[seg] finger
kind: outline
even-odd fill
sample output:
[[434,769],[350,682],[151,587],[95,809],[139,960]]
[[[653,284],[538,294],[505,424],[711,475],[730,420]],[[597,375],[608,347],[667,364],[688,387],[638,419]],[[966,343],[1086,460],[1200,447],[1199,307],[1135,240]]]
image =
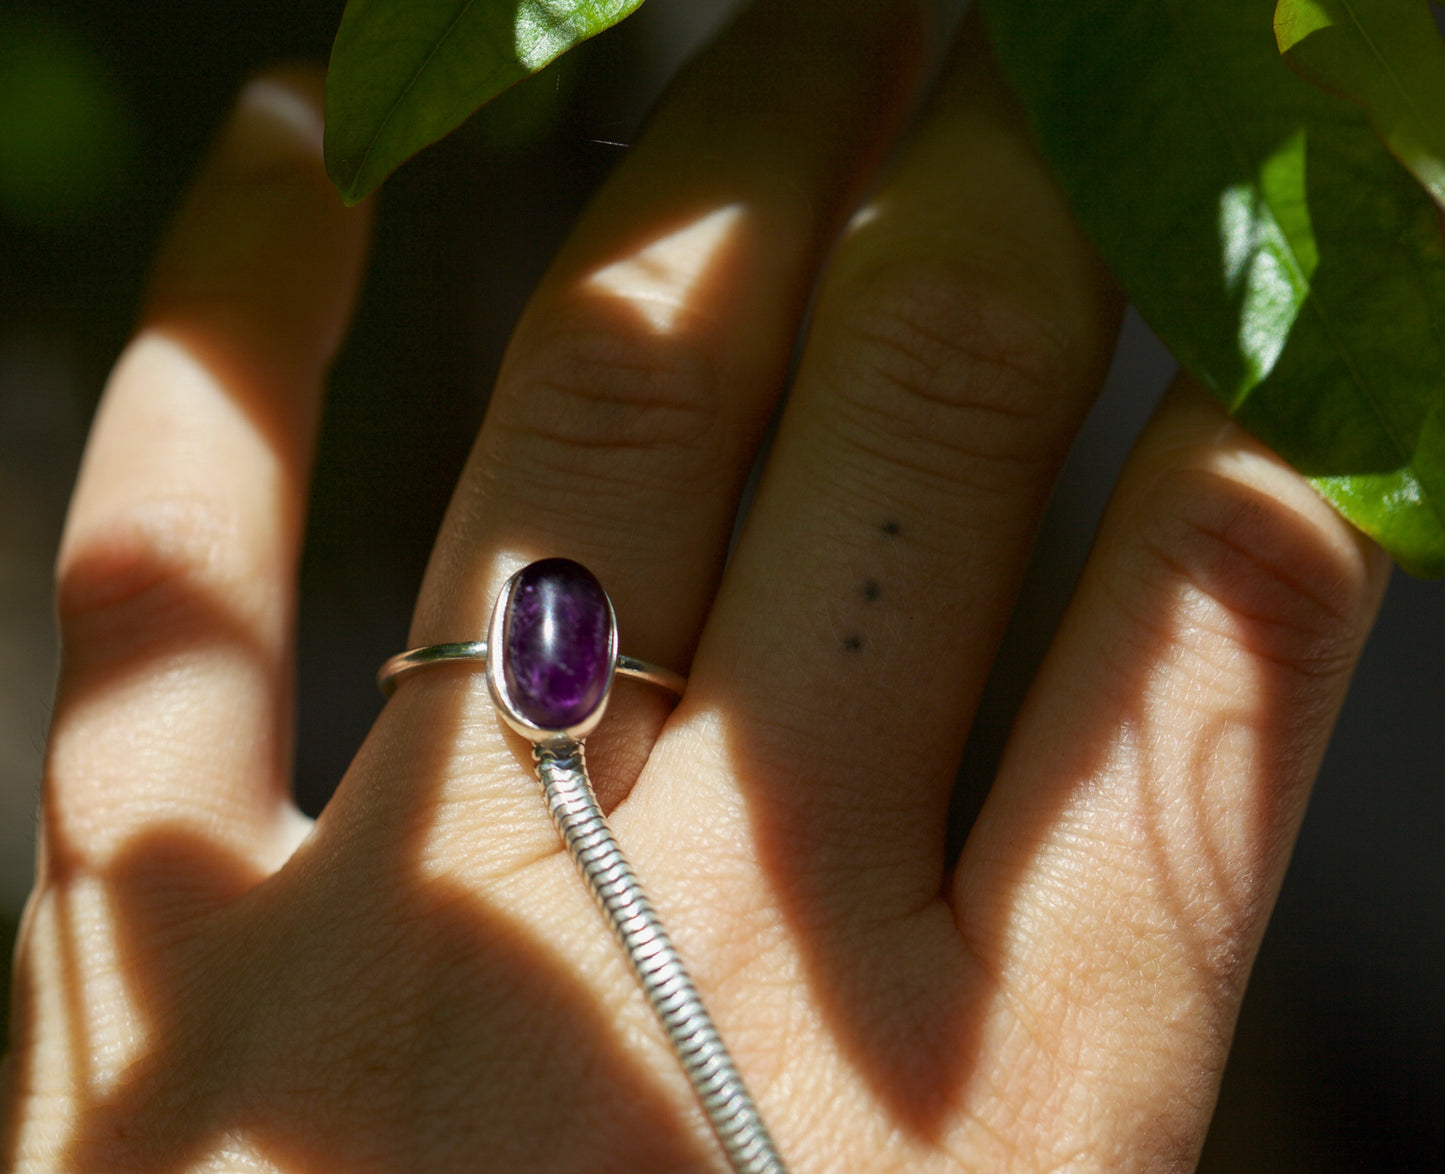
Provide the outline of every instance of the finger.
[[[683,670],[721,564],[752,452],[783,384],[818,258],[905,106],[919,35],[914,7],[877,0],[841,5],[812,2],[756,4],[686,73],[664,101],[635,148],[593,204],[523,316],[500,374],[482,431],[445,521],[419,600],[412,636],[415,643],[478,637],[501,579],[524,561],[564,554],[591,567],[615,600],[624,652]],[[447,825],[472,837],[484,825],[502,860],[555,849],[555,837],[530,792],[515,788],[516,752],[503,742],[482,690],[476,708],[456,711],[457,678],[431,671],[407,682],[381,719],[387,746],[407,744],[418,728],[457,728],[457,751],[410,756],[468,780],[445,796]],[[588,744],[595,777],[605,790],[613,776],[610,731],[629,731],[632,770],[646,751],[665,706],[634,723],[621,712],[636,695],[623,686],[607,725]],[[401,795],[411,812],[431,812],[426,793]]]
[[[976,1107],[978,1132],[1009,1140],[1021,1168],[1052,1168],[1062,1151],[1129,1155],[1128,1168],[1192,1167],[1206,1127],[1243,989],[1337,711],[1386,582],[1387,561],[1290,470],[1232,423],[1202,389],[1187,383],[1173,393],[1147,431],[1123,477],[1079,589],[1010,742],[999,779],[965,849],[954,886],[958,920],[992,989],[985,1041],[1022,1040],[1020,1062]],[[1015,1106],[1042,1098],[1058,1112],[1045,1128],[1036,1114],[1023,1134]]]
[[157,265],[140,330],[112,373],[92,430],[58,558],[58,581],[63,660],[46,777],[45,844],[51,870],[101,863],[137,832],[163,822],[186,826],[254,861],[271,857],[287,814],[293,577],[303,519],[306,479],[324,372],[339,341],[359,279],[368,215],[343,209],[321,167],[320,79],[300,71],[257,79],[245,88],[211,158],[186,199]]
[[724,769],[706,776],[716,791],[705,804],[690,780],[675,817],[697,827],[756,829],[774,883],[808,906],[820,885],[837,917],[855,924],[862,904],[883,923],[900,907],[915,908],[940,894],[947,799],[966,730],[1058,466],[1101,381],[1117,326],[1120,301],[1052,182],[971,21],[921,130],[843,240],[824,279],[796,386],[696,661],[687,701],[702,722],[720,720],[727,751]]
[[[1118,298],[1055,189],[971,22],[915,137],[842,239],[822,283],[798,376],[759,489],[694,660],[688,693],[616,823],[660,891],[698,894],[673,925],[687,956],[704,960],[721,1019],[752,1026],[802,1022],[805,1042],[768,1067],[742,1031],[741,1058],[771,1076],[763,1090],[800,1088],[858,1127],[848,1168],[901,1168],[922,1160],[947,1124],[971,1057],[957,935],[942,895],[947,801],[971,713],[1059,461],[1101,381],[1119,314]],[[813,1111],[785,1091],[771,1116],[784,1124],[815,1119]]]
[[782,385],[816,259],[903,107],[918,39],[915,13],[873,1],[846,5],[763,3],[755,5],[679,80],[622,166],[595,201],[531,302],[513,339],[477,446],[439,540],[418,608],[415,636],[423,641],[478,630],[486,621],[494,563],[551,552],[572,553],[604,577],[641,656],[684,664],[722,554],[748,457]]

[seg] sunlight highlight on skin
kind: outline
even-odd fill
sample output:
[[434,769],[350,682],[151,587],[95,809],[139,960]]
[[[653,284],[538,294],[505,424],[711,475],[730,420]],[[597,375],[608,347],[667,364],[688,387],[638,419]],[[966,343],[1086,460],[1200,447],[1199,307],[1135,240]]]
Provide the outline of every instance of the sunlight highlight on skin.
[[237,1134],[227,1136],[223,1144],[205,1158],[187,1168],[184,1174],[273,1174],[275,1166],[265,1158],[250,1139]]
[[102,880],[88,878],[70,883],[69,894],[78,965],[85,971],[85,1023],[78,1025],[89,1050],[90,1070],[87,1091],[93,1096],[103,1098],[112,1091],[131,1064],[146,1051],[146,1035],[133,1002],[130,983],[126,979],[115,937],[116,919]]
[[[51,890],[35,898],[27,934],[32,963],[28,984],[35,1003],[33,1021],[53,1044],[34,1053],[26,1077],[29,1093],[43,1097],[104,1099],[148,1048],[148,1039],[132,997],[115,938],[114,918],[103,881],[93,877],[71,879],[61,892]],[[20,1152],[25,1152],[29,1139],[20,1137]]]
[[845,239],[861,231],[879,219],[884,210],[881,201],[875,200],[862,206],[855,212],[846,225],[843,235]]
[[314,829],[314,820],[294,805],[288,804],[279,809],[272,855],[266,863],[270,872],[283,866],[310,837]]
[[[557,841],[528,758],[506,734],[486,684],[483,664],[445,670],[455,675],[460,692],[445,703],[454,707],[454,734],[441,776],[436,782],[435,803],[424,831],[418,866],[422,876],[442,882],[478,885],[495,870],[495,848],[507,854],[519,841],[536,843],[535,856],[546,856],[558,850]],[[493,601],[506,579],[525,566],[554,552],[535,547],[503,547],[494,553],[475,571],[486,608],[478,611],[474,632],[447,635],[451,640],[484,639]],[[420,682],[405,682],[400,692]]]
[[262,77],[251,81],[241,90],[237,103],[237,111],[244,120],[269,123],[269,128],[282,128],[300,145],[320,157],[323,147],[324,119],[316,105],[276,77]]
[[[26,989],[33,1004],[32,1020],[35,1034],[54,1041],[52,1046],[34,1050],[26,1080],[31,1093],[72,1089],[89,1074],[79,1069],[84,1057],[84,1041],[79,1038],[80,1027],[68,1005],[75,988],[67,971],[67,944],[64,940],[65,927],[54,893],[32,896],[24,932]],[[20,1152],[24,1152],[28,1139],[24,1129],[18,1139]],[[29,1127],[39,1134],[39,1122]]]
[[713,211],[589,276],[583,286],[630,302],[641,317],[660,334],[672,333],[689,305],[691,294],[710,272],[717,257],[739,228],[744,210],[741,204],[730,204]]
[[[1241,983],[1278,880],[1282,842],[1296,825],[1319,744],[1280,722],[1280,715],[1329,704],[1337,685],[1308,669],[1317,650],[1330,662],[1328,606],[1315,622],[1291,602],[1297,573],[1317,592],[1347,601],[1359,592],[1361,550],[1325,504],[1299,477],[1230,424],[1212,433],[1204,429],[1177,433],[1166,452],[1172,478],[1186,465],[1194,498],[1217,503],[1199,507],[1194,528],[1166,539],[1172,560],[1141,592],[1126,586],[1131,638],[1115,645],[1107,663],[1109,696],[1095,721],[1072,731],[1077,748],[1047,763],[1054,809],[998,900],[981,906],[998,948],[1002,1019],[1020,1018],[1028,1041],[1081,1040],[1065,1071],[1052,1077],[1064,1119],[1091,1121],[1092,1073],[1114,1070],[1127,1050],[1138,1073],[1156,1073],[1182,1056],[1199,1072],[1221,1064],[1232,993]],[[1205,1110],[1125,1074],[1118,1085],[1128,1102],[1188,1128]],[[1117,1139],[1107,1132],[1084,1142],[1104,1153]],[[1014,1090],[1004,1100],[1029,1104],[1032,1090]],[[1140,1039],[1138,1022],[1157,1024],[1150,1038]],[[1188,1027],[1219,1022],[1218,1033]],[[1125,493],[1140,493],[1140,482],[1126,482]],[[1011,1070],[1027,1071],[1026,1055]]]
[[[1154,663],[1141,665],[1135,715],[1136,745],[1129,751],[1120,734],[1113,750],[1128,752],[1099,772],[1105,788],[1115,796],[1118,836],[1144,835],[1135,861],[1150,860],[1155,907],[1179,911],[1195,943],[1234,943],[1249,918],[1243,906],[1255,891],[1257,872],[1280,828],[1288,825],[1288,762],[1295,751],[1269,736],[1283,690],[1301,687],[1280,664],[1292,663],[1298,654],[1277,620],[1268,570],[1251,577],[1247,556],[1192,557],[1193,574],[1181,574],[1157,603],[1151,623],[1159,643]],[[1361,557],[1323,499],[1287,467],[1249,441],[1231,423],[1225,436],[1187,458],[1192,466],[1238,488],[1225,496],[1242,503],[1255,498],[1276,522],[1250,524],[1246,507],[1240,505],[1243,532],[1263,525],[1306,536],[1313,549],[1308,570],[1319,583],[1324,567],[1349,567]],[[1222,522],[1216,543],[1228,544],[1231,530]],[[1258,538],[1241,537],[1246,550]]]

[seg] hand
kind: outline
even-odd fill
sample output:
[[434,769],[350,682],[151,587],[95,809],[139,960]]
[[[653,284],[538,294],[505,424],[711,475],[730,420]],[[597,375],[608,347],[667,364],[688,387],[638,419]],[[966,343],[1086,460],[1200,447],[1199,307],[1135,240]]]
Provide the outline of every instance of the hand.
[[[1137,445],[1076,595],[1017,722],[994,787],[956,865],[945,860],[944,832],[953,772],[1053,475],[1102,378],[1120,299],[1068,215],[972,25],[951,54],[943,84],[856,215],[849,216],[906,115],[922,42],[896,3],[760,3],[686,74],[584,218],[524,314],[435,550],[411,631],[411,644],[479,637],[499,583],[526,560],[561,553],[591,566],[613,596],[627,653],[690,672],[681,704],[624,681],[588,755],[615,828],[686,959],[794,1174],[1183,1169],[1198,1154],[1248,972],[1333,718],[1384,584],[1385,561],[1287,469],[1182,380]],[[294,573],[320,388],[359,280],[367,214],[340,209],[320,170],[315,81],[287,75],[250,85],[162,255],[141,329],[106,388],[58,562],[64,661],[47,764],[40,880],[22,928],[1,1154],[16,1171],[657,1173],[722,1169],[697,1107],[542,807],[525,745],[501,727],[479,674],[430,669],[403,683],[314,828],[292,808],[287,778]],[[816,286],[806,344],[748,521],[724,567],[738,503]]]

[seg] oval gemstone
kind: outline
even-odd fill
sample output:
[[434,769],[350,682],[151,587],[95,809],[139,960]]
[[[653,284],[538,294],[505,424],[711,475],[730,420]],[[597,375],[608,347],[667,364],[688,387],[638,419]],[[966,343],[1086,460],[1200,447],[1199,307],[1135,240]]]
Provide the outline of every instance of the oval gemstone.
[[586,568],[569,559],[553,558],[532,563],[517,574],[502,622],[502,673],[509,699],[517,713],[535,726],[549,730],[563,730],[587,720],[605,699],[613,671],[611,607],[600,583]]

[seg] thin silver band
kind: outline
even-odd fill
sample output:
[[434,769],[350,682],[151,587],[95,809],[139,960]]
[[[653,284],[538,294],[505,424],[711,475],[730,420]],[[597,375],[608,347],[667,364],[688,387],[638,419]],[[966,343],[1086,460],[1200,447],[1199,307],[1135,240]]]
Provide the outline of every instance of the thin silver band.
[[[384,696],[390,697],[401,680],[420,669],[431,665],[461,662],[467,662],[485,666],[488,658],[486,641],[472,641],[434,644],[406,651],[389,658],[378,671],[377,684]],[[614,670],[618,674],[642,680],[661,687],[680,697],[686,686],[686,678],[674,671],[623,655],[618,655]]]
[[[582,741],[570,738],[533,746],[534,765],[551,818],[583,878],[605,916],[674,1051],[735,1174],[787,1174],[787,1169],[759,1112],[679,956],[607,824],[587,773]],[[389,697],[403,678],[427,666],[451,663],[486,664],[487,643],[477,641],[430,645],[390,657],[376,677],[382,693]],[[622,655],[615,657],[614,672],[647,681],[681,696],[687,682],[683,675]]]

